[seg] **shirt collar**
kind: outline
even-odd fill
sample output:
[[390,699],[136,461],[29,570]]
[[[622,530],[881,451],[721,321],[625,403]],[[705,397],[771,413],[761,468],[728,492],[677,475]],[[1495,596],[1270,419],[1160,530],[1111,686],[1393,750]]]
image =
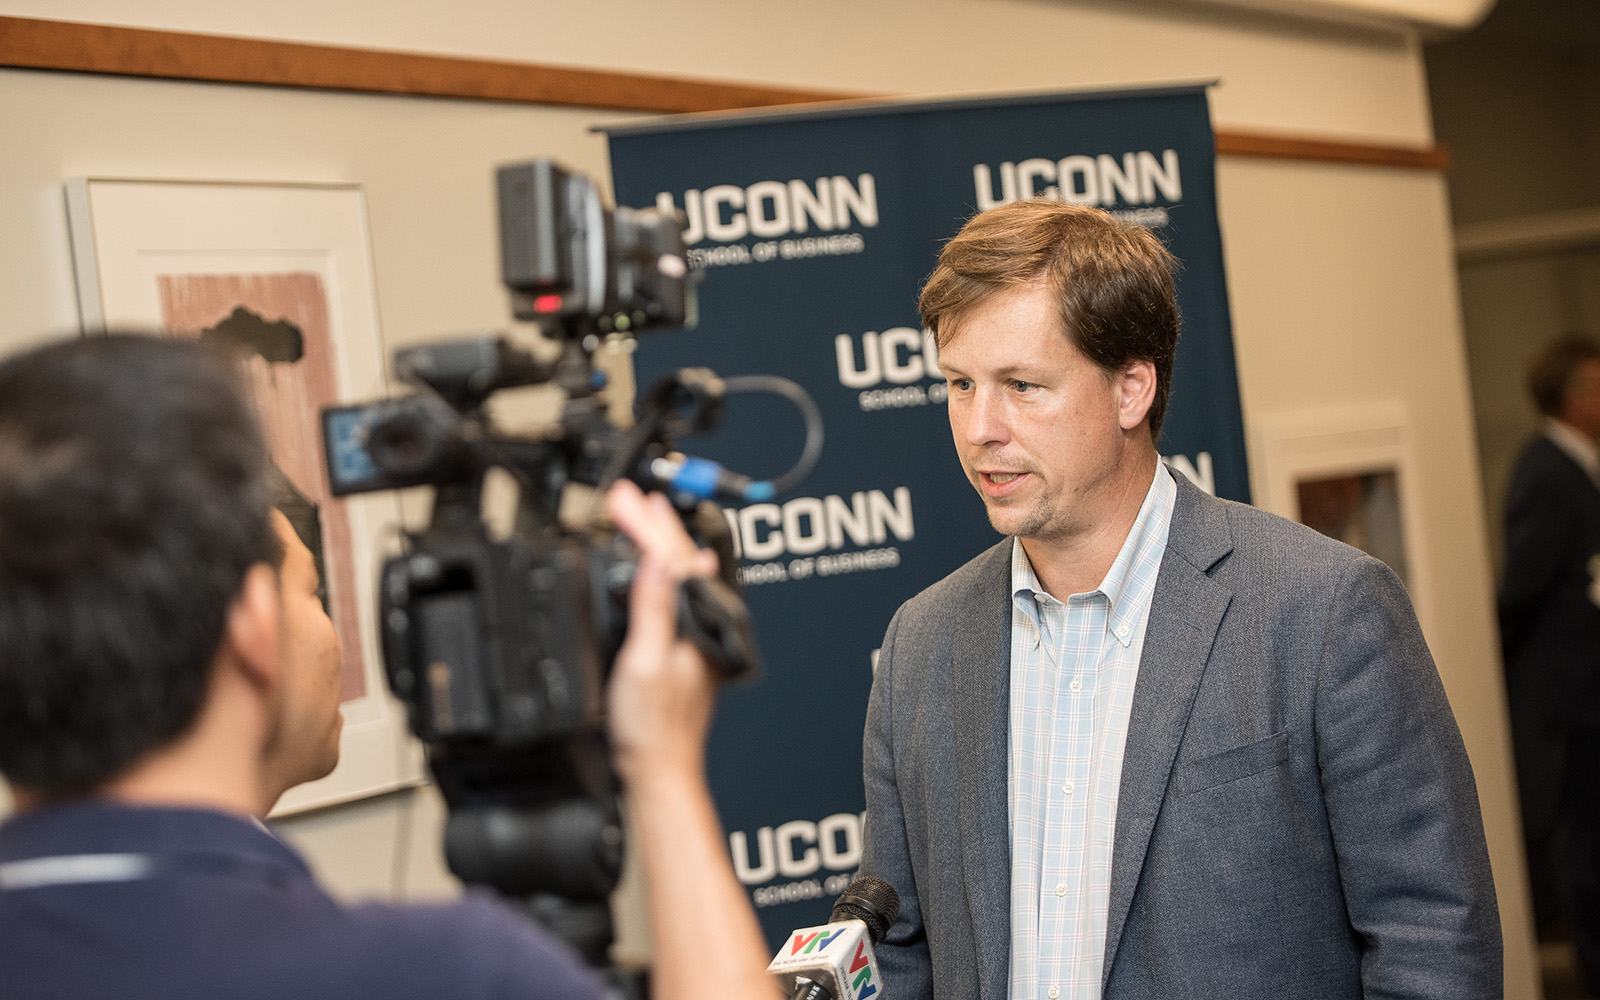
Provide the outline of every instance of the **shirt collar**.
[[1600,447],[1584,433],[1557,419],[1547,417],[1542,431],[1546,437],[1571,459],[1593,480],[1600,482]]
[[[1144,600],[1153,584],[1153,575],[1141,576],[1134,571],[1141,565],[1158,565],[1166,543],[1176,496],[1176,485],[1164,462],[1158,461],[1155,473],[1134,523],[1105,577],[1095,591],[1106,598],[1109,608],[1107,628],[1125,647],[1131,643],[1138,620],[1148,603]],[[1035,597],[1049,596],[1038,580],[1019,538],[1013,537],[1011,583],[1014,600],[1032,612]]]
[[1011,554],[1011,586],[1014,599],[1019,601],[1046,593],[1036,577],[1018,536],[1012,536],[1013,543]]
[[19,812],[0,826],[0,862],[39,856],[105,853],[141,853],[154,855],[205,854],[225,856],[281,870],[296,878],[310,878],[310,870],[301,857],[253,818],[200,808],[156,807],[89,798]]

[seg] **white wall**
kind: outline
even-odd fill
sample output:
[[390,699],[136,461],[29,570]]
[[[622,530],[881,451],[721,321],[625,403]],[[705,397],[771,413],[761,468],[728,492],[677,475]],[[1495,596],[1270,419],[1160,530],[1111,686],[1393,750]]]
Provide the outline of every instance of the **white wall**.
[[[1221,77],[1212,102],[1219,126],[1417,144],[1430,142],[1427,98],[1416,39],[1406,32],[1323,26],[1248,13],[1116,0],[823,0],[810,4],[597,0],[581,5],[464,0],[449,9],[413,1],[381,5],[300,1],[244,6],[185,0],[0,0],[0,13],[584,65],[812,87],[922,94],[1075,87]],[[501,327],[505,308],[496,280],[490,170],[500,160],[550,153],[592,173],[605,171],[604,145],[584,127],[619,116],[601,112],[0,71],[0,350],[71,331],[77,322],[60,184],[73,175],[360,181],[367,186],[381,319],[390,346],[450,332]],[[1494,643],[1481,509],[1460,483],[1477,479],[1442,177],[1415,171],[1224,159],[1218,179],[1247,424],[1312,405],[1396,401],[1413,416],[1429,575],[1437,584],[1436,613],[1425,624],[1477,770],[1506,927],[1508,996],[1537,996]],[[394,870],[406,872],[406,893],[443,891],[448,883],[421,845],[436,843],[437,806],[405,794],[290,821],[288,831],[340,891],[395,892]],[[399,829],[411,840],[399,853],[391,840]],[[636,954],[637,924],[625,934]]]
[[1425,87],[1413,37],[1403,34],[1150,0],[815,0],[801,5],[774,0],[590,0],[581,4],[495,0],[466,0],[447,10],[428,0],[370,3],[287,0],[271,4],[221,4],[200,0],[3,0],[0,14],[261,37],[866,92],[932,94],[1223,77],[1215,102],[1219,121],[1289,130],[1418,141],[1429,137]]

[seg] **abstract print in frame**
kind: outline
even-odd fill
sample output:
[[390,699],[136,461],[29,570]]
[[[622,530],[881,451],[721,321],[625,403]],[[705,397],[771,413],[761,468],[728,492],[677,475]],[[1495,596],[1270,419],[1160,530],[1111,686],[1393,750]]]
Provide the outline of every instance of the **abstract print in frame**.
[[389,697],[382,681],[375,624],[376,541],[399,521],[392,496],[333,498],[324,468],[319,415],[323,406],[384,395],[383,364],[362,192],[356,185],[214,183],[80,178],[68,182],[67,197],[83,331],[156,329],[171,335],[222,341],[237,350],[280,477],[280,504],[312,544],[322,575],[325,602],[345,644],[340,686],[345,719],[340,764],[331,776],[287,792],[275,811],[278,815],[374,794],[419,780],[420,753],[406,734],[404,714]]

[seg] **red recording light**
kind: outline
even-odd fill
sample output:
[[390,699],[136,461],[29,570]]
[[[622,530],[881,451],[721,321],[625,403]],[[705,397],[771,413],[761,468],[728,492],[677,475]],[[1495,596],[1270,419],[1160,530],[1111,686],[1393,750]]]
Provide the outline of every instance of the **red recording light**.
[[563,296],[556,294],[547,294],[536,297],[533,304],[535,312],[541,314],[557,313],[563,305]]

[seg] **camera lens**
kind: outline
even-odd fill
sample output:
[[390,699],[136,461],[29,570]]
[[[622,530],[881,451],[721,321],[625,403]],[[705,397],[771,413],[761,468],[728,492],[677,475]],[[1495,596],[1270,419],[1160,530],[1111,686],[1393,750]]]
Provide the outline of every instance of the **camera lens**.
[[412,477],[435,471],[456,440],[458,423],[453,414],[440,414],[422,400],[406,400],[399,403],[369,427],[367,447],[374,463],[381,470],[395,476]]

